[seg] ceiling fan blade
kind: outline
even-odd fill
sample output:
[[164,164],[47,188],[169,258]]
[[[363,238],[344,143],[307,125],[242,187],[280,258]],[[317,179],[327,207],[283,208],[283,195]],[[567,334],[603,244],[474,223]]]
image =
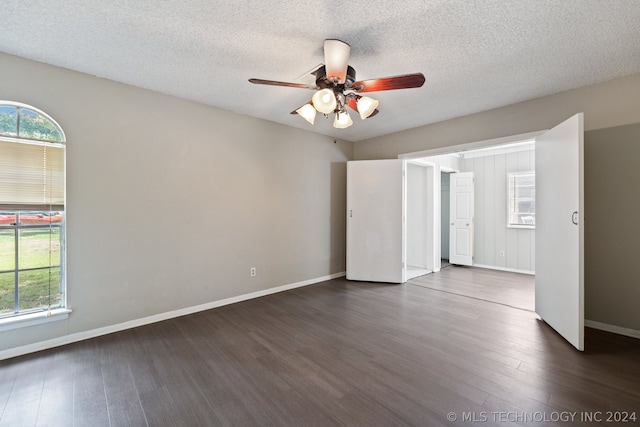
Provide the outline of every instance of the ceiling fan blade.
[[315,75],[318,69],[322,68],[325,65],[321,63],[313,67],[296,78],[294,80],[298,81],[307,78],[311,75]]
[[359,81],[353,83],[352,88],[360,92],[368,92],[392,90],[410,88],[417,88],[422,86],[426,80],[422,73],[413,73],[415,74],[410,74],[381,78]]
[[277,81],[268,80],[251,78],[249,82],[256,84],[279,86],[298,88],[309,89],[314,90],[318,88],[314,85],[298,83],[283,82]]
[[[358,110],[357,103],[357,99],[352,97],[350,97],[347,102],[347,105],[352,109],[357,112],[359,112]],[[378,111],[380,110],[376,109],[366,118],[370,118],[374,116],[380,112]]]
[[326,77],[330,80],[335,80],[336,83],[340,84],[344,84],[346,80],[347,70],[350,52],[350,45],[342,41],[335,39],[326,39],[324,42],[324,52],[326,72]]

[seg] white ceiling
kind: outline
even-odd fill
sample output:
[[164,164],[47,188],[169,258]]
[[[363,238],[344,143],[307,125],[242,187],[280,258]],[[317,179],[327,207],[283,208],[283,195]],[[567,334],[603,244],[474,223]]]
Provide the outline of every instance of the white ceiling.
[[[0,51],[168,94],[244,114],[348,140],[357,141],[510,104],[640,72],[640,0],[417,0],[391,1],[353,0],[349,1],[163,0],[3,0],[0,9]],[[344,130],[333,129],[330,121],[318,116],[315,127],[290,112],[311,99],[312,90],[248,84],[249,77],[304,83],[303,75],[323,62],[322,42],[326,38],[337,38],[351,44],[351,61],[359,80],[418,72],[427,76],[423,88],[372,93],[380,102],[380,114],[363,122],[354,115],[354,125]]]

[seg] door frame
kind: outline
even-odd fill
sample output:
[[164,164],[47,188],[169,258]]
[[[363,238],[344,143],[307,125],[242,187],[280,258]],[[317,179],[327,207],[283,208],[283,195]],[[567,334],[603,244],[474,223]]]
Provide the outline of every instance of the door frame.
[[[408,272],[412,259],[420,258],[421,267],[424,271],[421,274],[434,272],[435,266],[433,261],[435,257],[434,253],[436,236],[434,226],[435,221],[434,214],[434,202],[435,175],[436,165],[431,162],[425,161],[415,161],[407,160],[406,165],[405,190],[406,200],[405,246],[406,262],[404,266],[405,270],[405,278],[408,280],[413,277]],[[415,236],[412,226],[411,216],[417,213],[410,205],[411,201],[409,194],[412,190],[414,183],[411,177],[410,169],[412,166],[421,168],[425,175],[426,201],[424,210],[420,210],[419,214],[424,217],[424,234],[419,236],[421,241],[425,240],[428,242],[430,237],[431,244],[426,247],[422,248],[422,256],[416,257],[414,250],[411,246],[411,236]]]
[[[548,130],[547,129],[504,137],[496,138],[449,146],[407,153],[398,155],[398,159],[401,159],[409,161],[442,155],[446,155],[485,148],[496,147],[507,145],[534,139]],[[445,171],[458,172],[460,171],[441,166],[434,174],[436,176],[434,182],[436,187],[434,190],[434,198],[435,220],[438,226],[434,233],[435,240],[438,240],[436,245],[434,241],[434,249],[433,272],[438,272],[441,268],[441,235],[439,223],[440,219],[441,200],[440,195],[441,188],[440,175],[440,171]],[[422,162],[428,162],[422,159]]]
[[[449,215],[446,219],[446,222],[442,216],[443,207],[445,204],[442,199],[442,174],[449,174],[449,181],[451,173],[459,173],[460,170],[444,166],[440,166],[440,183],[436,190],[437,196],[436,206],[440,206],[440,235],[439,242],[435,243],[440,243],[439,248],[439,254],[440,262],[438,271],[442,268],[441,261],[443,258],[442,246],[444,241],[446,240],[447,244],[447,256],[449,256],[450,244],[449,240],[450,238],[450,223],[451,217],[450,206],[450,197],[446,202]],[[443,238],[442,234],[446,226],[447,232],[447,239]]]

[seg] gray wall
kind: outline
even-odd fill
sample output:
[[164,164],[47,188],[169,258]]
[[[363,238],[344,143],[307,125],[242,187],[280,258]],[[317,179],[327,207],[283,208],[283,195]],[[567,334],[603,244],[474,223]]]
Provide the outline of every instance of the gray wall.
[[[640,122],[640,74],[353,144],[314,134],[0,53],[0,97],[33,105],[52,115],[67,132],[67,246],[69,306],[74,310],[68,320],[0,333],[0,351],[79,333],[222,299],[342,272],[345,268],[345,161],[352,159],[394,158],[400,154],[549,128],[578,112],[585,111],[585,129],[592,130]],[[596,140],[586,133],[586,318],[627,328],[640,329],[637,306],[639,281],[632,257],[638,250],[638,234],[609,219],[592,220],[589,212],[612,212],[610,201],[598,183],[594,159],[602,160],[600,166],[638,183],[633,167],[640,157],[638,145]],[[604,237],[611,228],[620,229],[616,238]],[[630,167],[615,172],[618,159]],[[251,266],[258,268],[258,277],[248,278]],[[637,186],[622,186],[620,192],[636,191]],[[627,204],[637,203],[637,197],[627,197]],[[606,264],[620,253],[620,260]]]
[[640,193],[640,124],[629,125],[585,132],[585,308],[588,319],[606,324],[621,325],[640,331],[640,273],[638,269],[638,257],[640,253]]
[[[355,159],[395,158],[402,154],[532,132],[550,128],[579,112],[585,112],[585,213],[586,217],[585,228],[586,267],[585,276],[585,319],[616,327],[640,331],[639,289],[640,280],[633,257],[639,253],[640,236],[637,232],[637,223],[630,222],[626,232],[622,231],[626,226],[610,214],[620,212],[620,200],[626,198],[626,206],[634,206],[620,215],[635,215],[638,211],[638,164],[640,160],[640,145],[630,143],[629,139],[618,143],[599,138],[595,141],[589,131],[640,123],[640,74],[633,75],[524,102],[382,137],[353,143]],[[612,176],[620,176],[626,179],[616,180],[603,176],[602,168],[610,169]],[[601,179],[610,183],[605,190],[599,183]],[[599,212],[603,219],[595,220],[591,217]],[[614,238],[608,233],[611,229],[617,230]],[[610,203],[615,193],[617,203]],[[607,262],[617,257],[616,262]]]
[[[298,283],[345,272],[346,182],[346,161],[353,158],[353,143],[330,138],[59,68],[0,53],[0,98],[38,106],[60,123],[67,135],[67,220],[68,306],[73,309],[69,319],[0,333],[0,351],[109,326],[279,286]],[[250,278],[249,267],[257,267],[257,277]]]
[[585,130],[592,130],[640,122],[640,73],[625,77],[515,104],[497,109],[486,111],[372,139],[354,142],[354,155],[356,160],[395,158],[399,155],[472,142],[510,136],[549,129],[579,112],[585,112]]

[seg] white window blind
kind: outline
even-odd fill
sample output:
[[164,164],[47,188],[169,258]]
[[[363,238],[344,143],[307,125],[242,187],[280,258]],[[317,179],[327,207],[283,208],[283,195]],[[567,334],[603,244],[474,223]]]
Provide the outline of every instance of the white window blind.
[[64,210],[64,147],[59,144],[41,143],[26,143],[0,140],[0,210],[25,210],[48,211]]

